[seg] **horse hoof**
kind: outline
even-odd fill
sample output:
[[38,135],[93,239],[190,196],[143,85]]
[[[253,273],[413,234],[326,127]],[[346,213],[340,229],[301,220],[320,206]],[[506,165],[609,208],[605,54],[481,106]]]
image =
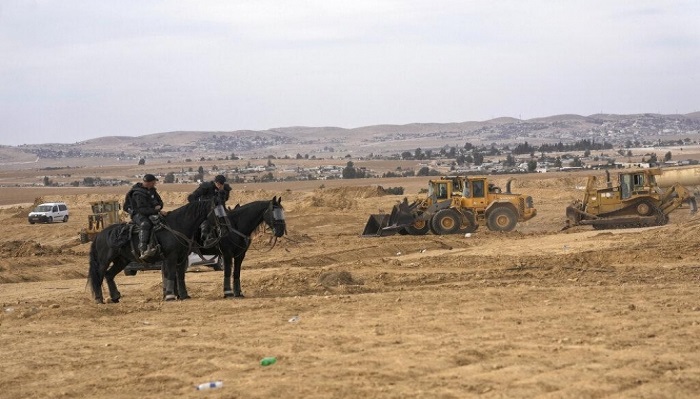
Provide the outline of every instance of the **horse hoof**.
[[177,297],[175,295],[171,294],[170,295],[166,295],[165,297],[165,301],[173,301],[177,300]]
[[95,303],[98,304],[103,304],[105,303],[103,299],[99,298],[100,299],[95,299]]
[[191,299],[191,296],[187,295],[183,297],[178,298],[181,300],[186,300]]
[[121,298],[111,298],[111,302],[114,303],[119,303],[120,299]]

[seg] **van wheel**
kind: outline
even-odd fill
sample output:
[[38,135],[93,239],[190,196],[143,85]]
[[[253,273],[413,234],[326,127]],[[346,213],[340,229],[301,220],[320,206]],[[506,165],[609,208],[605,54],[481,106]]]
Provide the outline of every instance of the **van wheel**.
[[65,217],[64,215],[63,221],[64,223],[67,222],[69,217],[68,216],[67,214]]
[[28,222],[33,225],[34,224],[36,223],[33,221]]
[[47,222],[48,223],[53,223],[53,217],[48,217]]

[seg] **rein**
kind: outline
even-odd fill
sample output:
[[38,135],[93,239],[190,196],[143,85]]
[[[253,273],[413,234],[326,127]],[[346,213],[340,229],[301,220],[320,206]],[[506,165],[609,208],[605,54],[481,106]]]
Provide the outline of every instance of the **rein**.
[[[195,239],[188,237],[182,233],[175,230],[163,222],[162,227],[177,237],[180,241],[187,244],[191,253],[193,249],[197,251],[200,249],[205,248],[211,248],[218,245],[221,238],[225,236],[225,233],[217,237],[213,244],[206,246],[200,245]],[[230,221],[226,216],[225,223],[227,230],[242,237],[249,245],[250,237],[245,235],[231,226]],[[227,231],[221,228],[221,223],[218,217],[215,217],[216,228],[220,231]],[[212,209],[207,216],[209,216],[214,210]]]
[[277,236],[273,236],[270,240],[270,241],[272,245],[266,250],[262,250],[258,249],[258,252],[263,252],[261,253],[269,252],[274,248],[277,242],[278,238]]

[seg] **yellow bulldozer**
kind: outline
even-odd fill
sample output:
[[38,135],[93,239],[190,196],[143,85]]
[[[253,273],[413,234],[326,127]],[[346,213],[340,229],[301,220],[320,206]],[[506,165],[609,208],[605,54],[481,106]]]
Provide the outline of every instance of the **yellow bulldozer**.
[[409,204],[407,199],[393,207],[391,214],[376,214],[370,215],[362,235],[367,236],[382,236],[396,234],[424,235],[429,231],[437,235],[475,232],[480,223],[485,223],[490,231],[512,231],[518,222],[530,220],[537,213],[531,196],[511,193],[511,184],[513,179],[508,180],[505,192],[490,182],[487,177],[446,176],[439,179],[429,181],[427,198]]
[[103,230],[106,227],[112,224],[121,222],[120,214],[121,206],[119,201],[113,200],[111,201],[96,201],[90,203],[92,212],[92,214],[88,215],[88,224],[87,228],[83,228],[79,233],[81,243],[86,243],[93,240],[97,234]]
[[583,200],[576,200],[566,208],[567,224],[564,229],[580,225],[591,225],[595,229],[609,229],[658,226],[666,224],[669,220],[668,215],[685,202],[690,203],[691,213],[697,212],[697,204],[694,195],[680,183],[670,183],[665,190],[661,188],[656,179],[664,174],[664,170],[657,168],[628,171],[619,173],[616,185],[610,180],[610,173],[606,171],[606,186],[600,189],[597,176],[589,176],[587,182]]

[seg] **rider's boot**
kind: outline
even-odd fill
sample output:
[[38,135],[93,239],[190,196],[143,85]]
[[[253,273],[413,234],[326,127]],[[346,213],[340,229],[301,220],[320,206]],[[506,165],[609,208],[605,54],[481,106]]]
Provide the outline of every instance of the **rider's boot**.
[[144,260],[153,256],[156,254],[156,248],[152,246],[149,242],[150,237],[151,227],[150,223],[141,223],[141,229],[139,233],[139,239],[140,241],[139,246],[139,250],[141,254],[140,259]]

